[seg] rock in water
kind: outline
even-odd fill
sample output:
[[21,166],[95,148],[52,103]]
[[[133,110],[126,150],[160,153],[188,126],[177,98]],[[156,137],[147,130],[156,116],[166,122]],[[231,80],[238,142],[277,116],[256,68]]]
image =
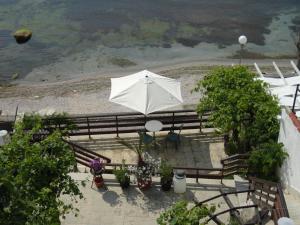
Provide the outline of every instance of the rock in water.
[[20,29],[16,31],[13,36],[14,36],[15,39],[18,44],[22,44],[25,43],[30,40],[31,36],[32,36],[32,32],[30,30],[26,29]]

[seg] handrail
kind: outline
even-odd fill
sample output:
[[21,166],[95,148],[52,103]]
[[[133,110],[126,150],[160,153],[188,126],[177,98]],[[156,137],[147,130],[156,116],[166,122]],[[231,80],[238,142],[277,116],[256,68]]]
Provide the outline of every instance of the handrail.
[[[256,208],[257,210],[258,206],[259,205],[254,204],[253,205],[249,205],[241,206],[234,207],[220,212],[211,216],[209,216],[210,218],[206,221],[207,223],[211,220],[212,220],[218,216],[226,213],[229,212],[235,211],[240,209],[251,208]],[[261,221],[260,215],[258,215],[259,217],[259,224],[261,224],[261,223],[260,219]]]
[[284,216],[286,217],[290,217],[289,214],[285,199],[282,189],[281,184],[279,183],[277,184],[278,196],[279,197],[282,207],[283,212],[284,210]]
[[238,159],[247,159],[249,156],[249,154],[234,154],[236,155],[232,155],[221,160],[221,163],[224,163],[222,162]]
[[107,157],[102,155],[90,150],[83,147],[79,145],[74,143],[75,142],[66,141],[68,140],[63,139],[63,141],[71,146],[79,149],[83,151],[83,152],[87,152],[94,155],[107,161],[107,163],[110,163],[111,161],[111,159]]
[[[88,114],[75,114],[69,117],[86,118],[87,116],[90,117],[102,117],[119,116],[128,116],[139,115],[143,116],[145,115],[139,112],[117,112],[115,113],[106,113]],[[177,113],[186,113],[191,112],[196,113],[195,110],[190,109],[188,110],[169,110],[154,112],[147,115],[151,117],[152,115],[161,114],[165,114],[170,113],[170,114],[174,112]]]
[[204,204],[205,203],[218,198],[229,195],[236,194],[245,193],[249,193],[247,194],[252,193],[256,191],[253,189],[247,189],[249,190],[234,191],[228,192],[224,192],[220,194],[215,196],[196,203],[196,206],[200,206]]
[[[255,188],[259,190],[261,190],[260,195],[263,192],[267,193],[267,196],[271,195],[275,195],[275,197],[273,201],[268,198],[267,197],[267,201],[269,201],[273,203],[272,210],[272,218],[275,224],[277,224],[277,220],[281,217],[289,217],[289,213],[288,210],[284,196],[281,185],[278,183],[270,181],[268,181],[254,177],[249,177],[249,180],[253,188]],[[257,192],[257,194],[260,198],[259,199],[261,202],[261,197]],[[275,189],[276,190],[271,190],[271,188]],[[260,185],[256,185],[257,182]]]
[[202,168],[188,167],[173,167],[173,169],[177,169],[188,170],[197,170],[212,171],[222,171],[222,168]]

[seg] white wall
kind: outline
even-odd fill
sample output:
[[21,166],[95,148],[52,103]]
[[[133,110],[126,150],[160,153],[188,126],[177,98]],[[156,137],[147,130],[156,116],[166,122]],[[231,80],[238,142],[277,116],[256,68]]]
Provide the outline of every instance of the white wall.
[[300,132],[296,128],[289,116],[286,108],[282,110],[281,118],[280,131],[278,143],[279,142],[283,143],[286,151],[288,152],[289,156],[280,170],[281,179],[284,186],[285,187],[292,190],[298,192],[300,195]]

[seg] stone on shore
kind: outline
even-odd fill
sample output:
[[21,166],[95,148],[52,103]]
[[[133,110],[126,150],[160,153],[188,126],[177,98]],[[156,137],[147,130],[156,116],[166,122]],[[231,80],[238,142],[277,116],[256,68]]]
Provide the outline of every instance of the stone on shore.
[[22,44],[25,43],[30,40],[31,36],[32,36],[32,32],[28,29],[20,29],[16,31],[13,36],[14,36],[15,39],[18,44]]

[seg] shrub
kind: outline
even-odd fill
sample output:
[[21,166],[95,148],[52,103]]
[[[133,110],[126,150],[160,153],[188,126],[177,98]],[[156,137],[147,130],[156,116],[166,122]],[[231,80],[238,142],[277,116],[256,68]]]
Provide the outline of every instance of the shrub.
[[60,224],[60,217],[63,218],[65,214],[73,210],[78,211],[72,205],[72,201],[66,203],[61,200],[62,195],[71,197],[71,200],[76,200],[76,197],[83,197],[76,182],[71,178],[69,174],[76,163],[74,155],[68,144],[63,141],[61,132],[57,130],[47,136],[42,140],[32,142],[33,135],[41,129],[41,120],[37,115],[30,119],[32,129],[25,131],[25,122],[18,122],[15,127],[10,143],[0,148],[0,212],[1,224],[12,225],[31,224],[35,225],[40,224]]
[[263,179],[274,181],[278,181],[277,170],[280,166],[281,167],[284,161],[288,156],[288,152],[287,154],[283,149],[283,143],[270,142],[262,144],[255,149],[251,152],[250,157],[248,161],[249,165],[249,172],[250,174]]
[[203,220],[205,221],[201,224],[203,225],[208,223],[204,220],[206,220],[209,215],[210,214],[211,214],[215,211],[215,207],[213,206],[209,207],[206,205],[199,206],[195,206],[189,209],[188,208],[188,202],[184,201],[180,201],[176,203],[175,203],[172,207],[164,212],[161,213],[159,218],[157,219],[157,223],[160,225],[199,225],[199,220]]
[[276,116],[280,113],[280,108],[277,101],[273,96],[269,95],[266,89],[266,84],[254,79],[256,75],[243,66],[237,66],[233,67],[219,67],[211,71],[203,80],[199,81],[194,90],[202,93],[203,97],[197,106],[197,110],[200,115],[207,111],[212,111],[209,117],[209,122],[221,133],[229,135],[229,139],[233,150],[237,149],[241,153],[249,151],[260,144],[273,140],[277,140],[279,131],[279,123]]

